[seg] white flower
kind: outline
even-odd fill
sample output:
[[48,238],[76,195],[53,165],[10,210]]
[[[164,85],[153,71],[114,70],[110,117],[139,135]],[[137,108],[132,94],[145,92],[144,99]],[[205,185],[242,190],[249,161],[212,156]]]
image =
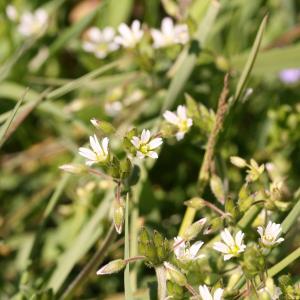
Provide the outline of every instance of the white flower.
[[107,114],[108,115],[112,117],[116,116],[122,109],[123,108],[123,104],[119,101],[110,101],[105,103],[105,111]]
[[126,23],[122,23],[119,25],[118,30],[120,35],[115,38],[115,42],[121,45],[126,48],[134,48],[142,38],[144,33],[142,29],[141,30],[141,25],[140,21],[136,20],[134,20],[130,28]]
[[145,158],[147,156],[156,159],[158,158],[158,154],[154,151],[153,150],[160,146],[163,143],[162,138],[151,138],[151,134],[149,130],[144,129],[142,132],[141,137],[137,137],[137,136],[132,137],[131,142],[133,144],[137,151],[136,152],[136,156],[141,159]]
[[198,241],[196,242],[191,246],[189,246],[181,237],[178,237],[174,238],[174,246],[175,244],[174,252],[178,260],[195,260],[203,256],[204,255],[197,255],[199,250],[203,244],[203,242],[202,241]]
[[109,138],[106,137],[101,140],[100,144],[95,134],[94,136],[90,136],[90,145],[92,149],[84,147],[80,147],[79,150],[79,154],[87,159],[86,163],[89,167],[90,166],[95,163],[103,162],[107,160],[109,155],[109,151],[108,147],[109,143]]
[[6,8],[6,14],[8,18],[12,21],[17,21],[19,17],[19,15],[15,7],[16,6],[11,5],[7,5]]
[[216,290],[213,295],[210,292],[207,286],[205,285],[200,285],[199,287],[199,291],[200,295],[203,300],[221,300],[222,298],[223,292],[224,290],[220,288],[216,289]]
[[284,241],[284,238],[277,238],[280,236],[282,229],[280,225],[281,224],[272,223],[274,222],[269,221],[266,228],[265,229],[261,226],[258,227],[257,230],[260,236],[260,241],[263,245],[267,247],[271,247]]
[[86,39],[83,43],[83,49],[87,52],[93,53],[96,57],[101,59],[106,57],[110,52],[116,51],[119,47],[119,46],[115,41],[115,30],[111,27],[107,27],[102,30],[96,27],[92,27],[87,31],[86,35]]
[[48,21],[48,13],[43,9],[37,9],[37,10],[32,13],[33,12],[26,12],[22,14],[20,18],[20,22],[18,28],[18,32],[25,37],[30,37],[39,35],[43,33],[43,32],[46,28]]
[[215,243],[213,248],[218,251],[224,253],[224,261],[231,259],[232,257],[236,257],[240,255],[239,254],[245,250],[246,246],[243,242],[244,234],[242,231],[237,232],[234,239],[228,229],[225,229],[225,230],[221,232],[221,237],[223,241],[224,242],[217,242]]
[[178,128],[178,133],[177,131],[176,136],[177,140],[181,140],[188,131],[190,127],[191,127],[193,123],[192,119],[187,117],[186,107],[180,104],[177,108],[177,113],[172,112],[170,111],[166,111],[163,115],[166,121],[174,125]]
[[186,24],[176,25],[174,25],[173,21],[171,18],[167,17],[162,20],[161,26],[161,30],[155,29],[151,29],[151,34],[154,41],[153,46],[155,48],[161,48],[176,44],[183,44],[187,43],[189,39],[189,35],[188,28]]

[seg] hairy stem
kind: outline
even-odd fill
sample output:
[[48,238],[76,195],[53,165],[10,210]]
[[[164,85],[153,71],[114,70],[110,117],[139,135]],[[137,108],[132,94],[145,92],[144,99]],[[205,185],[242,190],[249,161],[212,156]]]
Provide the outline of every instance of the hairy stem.
[[[201,167],[199,172],[198,181],[198,195],[202,196],[209,180],[209,175],[210,177],[209,171],[214,155],[218,136],[222,128],[226,114],[228,109],[228,105],[227,98],[229,92],[228,83],[229,76],[227,73],[224,79],[224,86],[219,98],[217,111],[216,116],[216,120],[213,128],[208,140],[206,149]],[[192,223],[196,214],[196,210],[192,207],[188,207],[186,211],[180,228],[179,235],[182,235],[185,231]]]
[[166,297],[167,292],[166,281],[166,274],[165,270],[163,266],[159,266],[161,267],[156,267],[155,270],[157,279],[158,289],[158,299],[160,300],[164,300]]

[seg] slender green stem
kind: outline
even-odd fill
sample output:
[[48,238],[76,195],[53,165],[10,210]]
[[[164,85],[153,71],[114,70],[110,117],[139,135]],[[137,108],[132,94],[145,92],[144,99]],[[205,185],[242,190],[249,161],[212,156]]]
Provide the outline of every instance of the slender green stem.
[[296,220],[300,213],[300,198],[299,198],[296,204],[284,220],[281,225],[283,234],[284,233],[286,233]]
[[115,229],[114,224],[112,224],[103,242],[100,247],[89,261],[84,268],[78,275],[71,283],[63,294],[59,299],[64,300],[71,299],[75,291],[85,283],[89,277],[89,274],[94,271],[98,266],[104,259],[107,251],[110,245],[112,244],[116,237],[116,233]]
[[289,255],[281,261],[274,266],[268,270],[268,275],[271,277],[275,276],[275,275],[281,271],[290,264],[300,257],[300,247],[294,251]]

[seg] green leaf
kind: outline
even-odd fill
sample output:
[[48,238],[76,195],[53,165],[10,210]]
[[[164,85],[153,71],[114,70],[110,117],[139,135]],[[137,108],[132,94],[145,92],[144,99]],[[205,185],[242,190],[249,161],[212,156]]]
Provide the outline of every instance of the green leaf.
[[[129,248],[130,250],[129,243],[129,211],[129,196],[128,192],[126,198],[125,217],[125,245],[124,258],[125,260],[129,258],[130,257],[130,253]],[[133,298],[130,282],[130,273],[129,264],[127,264],[124,274],[124,282],[125,296],[125,300],[132,300]]]
[[237,101],[243,92],[251,72],[257,56],[259,50],[263,35],[266,25],[268,17],[266,16],[265,16],[260,26],[258,31],[253,45],[248,58],[244,67],[242,73],[238,82],[234,97],[233,102]]

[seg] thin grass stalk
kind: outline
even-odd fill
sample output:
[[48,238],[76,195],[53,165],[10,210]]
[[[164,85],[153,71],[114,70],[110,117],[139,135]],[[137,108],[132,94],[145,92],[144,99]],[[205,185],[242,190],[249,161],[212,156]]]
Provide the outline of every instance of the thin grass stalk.
[[99,248],[83,269],[71,283],[63,294],[59,299],[63,300],[72,299],[71,296],[72,297],[78,288],[83,286],[86,282],[88,279],[91,272],[93,272],[104,259],[109,247],[114,241],[117,235],[115,229],[114,224],[112,224],[103,242]]

